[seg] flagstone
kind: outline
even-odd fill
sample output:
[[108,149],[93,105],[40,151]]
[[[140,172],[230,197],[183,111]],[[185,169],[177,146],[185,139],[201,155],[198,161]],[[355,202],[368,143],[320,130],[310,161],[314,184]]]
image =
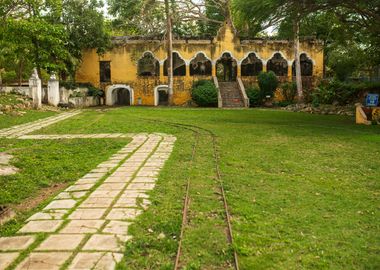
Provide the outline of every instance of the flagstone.
[[120,221],[111,220],[105,227],[103,230],[103,233],[110,233],[120,235],[126,235],[128,232],[128,228],[131,223],[130,222]]
[[19,255],[19,253],[15,252],[9,252],[7,253],[0,253],[0,269],[6,269]]
[[99,198],[89,197],[91,198],[87,198],[80,206],[82,208],[105,208],[109,207],[112,203],[114,199],[115,198],[109,197],[111,198]]
[[115,209],[111,209],[111,210],[106,217],[106,219],[111,220],[118,220],[133,219],[142,212],[140,210],[132,208],[113,208]]
[[59,232],[63,234],[70,233],[96,233],[102,226],[105,222],[105,220],[72,220]]
[[121,253],[103,252],[79,252],[76,256],[68,268],[70,270],[86,270],[90,269],[97,270],[112,270],[116,268],[116,264],[120,262],[123,256]]
[[125,186],[127,184],[123,183],[104,183],[98,187],[97,190],[122,190]]
[[71,199],[65,199],[61,200],[55,200],[51,202],[44,208],[45,210],[54,209],[69,209],[73,207],[74,207],[77,202],[75,200]]
[[38,212],[33,215],[29,218],[28,217],[27,221],[34,220],[47,220],[62,219],[62,218],[68,211],[69,210],[58,209],[57,210],[53,210],[45,212]]
[[66,260],[71,256],[71,252],[34,252],[36,253],[32,253],[25,259],[21,263],[16,269],[17,270],[59,270]]
[[16,236],[12,237],[0,237],[0,251],[10,251],[23,250],[30,246],[35,240],[35,236]]
[[140,190],[150,190],[154,188],[155,186],[155,184],[153,183],[131,183],[127,188],[127,190],[131,189]]
[[121,243],[120,239],[115,235],[103,234],[93,234],[87,242],[82,249],[83,250],[105,251],[114,251],[119,252],[117,251],[122,251],[124,247],[124,243]]
[[69,219],[75,220],[76,219],[100,219],[106,211],[108,209],[104,208],[79,208],[75,210],[68,218]]
[[57,234],[55,235],[51,235],[40,244],[36,249],[38,251],[45,251],[66,250],[64,251],[73,250],[79,246],[79,245],[84,238],[86,236],[83,234]]
[[94,185],[95,184],[80,184],[76,185],[73,185],[67,188],[65,191],[82,191],[91,189]]
[[30,221],[19,230],[20,233],[29,233],[48,232],[53,232],[57,230],[59,226],[63,223],[63,220],[33,220],[31,221]]
[[94,198],[107,197],[111,197],[113,198],[117,196],[120,192],[120,190],[94,190],[96,191],[92,192],[88,198]]

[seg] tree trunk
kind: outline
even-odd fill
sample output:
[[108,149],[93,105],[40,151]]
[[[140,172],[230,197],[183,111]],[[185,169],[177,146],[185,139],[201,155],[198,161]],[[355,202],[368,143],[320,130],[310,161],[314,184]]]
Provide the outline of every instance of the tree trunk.
[[169,0],[165,0],[165,10],[167,21],[167,60],[168,66],[167,64],[168,70],[167,69],[168,75],[168,97],[169,105],[173,105],[173,59],[172,55],[173,47],[172,26],[172,19],[169,4]]
[[19,60],[18,73],[18,85],[21,86],[22,84],[22,78],[23,72],[24,62],[22,58]]
[[299,31],[299,17],[297,17],[294,21],[294,45],[295,63],[296,79],[298,98],[298,102],[301,103],[303,102],[303,97],[302,80],[301,71],[300,56],[299,52],[300,50]]

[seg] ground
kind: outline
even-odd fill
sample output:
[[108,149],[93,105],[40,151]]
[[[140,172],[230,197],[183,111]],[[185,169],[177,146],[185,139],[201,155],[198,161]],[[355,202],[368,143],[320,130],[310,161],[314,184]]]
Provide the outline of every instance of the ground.
[[[378,203],[380,171],[380,128],[375,126],[356,126],[352,117],[342,116],[325,116],[269,110],[236,110],[161,108],[126,108],[87,110],[70,118],[36,131],[32,134],[54,134],[155,133],[175,135],[176,140],[173,151],[160,172],[155,188],[149,192],[151,205],[129,225],[128,232],[133,238],[126,242],[124,257],[118,265],[118,269],[173,269],[181,226],[183,201],[187,179],[190,179],[190,195],[189,218],[184,235],[180,266],[184,269],[232,269],[232,248],[237,251],[241,269],[376,269],[380,267],[379,252],[379,218]],[[26,219],[49,204],[56,194],[109,158],[130,142],[132,138],[107,139],[69,138],[61,140],[2,139],[0,141],[0,151],[10,152],[15,158],[12,164],[21,170],[17,175],[0,177],[0,205],[10,205],[22,212],[17,219],[2,226],[0,232],[2,236],[16,235],[17,231],[24,226]],[[225,218],[215,167],[212,137],[208,131],[212,131],[216,136],[217,149],[220,156],[220,167],[230,212],[234,239],[233,248],[227,243]],[[29,112],[23,117],[0,116],[0,127],[4,128],[52,115],[53,113]],[[22,208],[28,202],[32,201],[39,196],[38,206]],[[58,187],[46,196],[40,195],[53,186]],[[194,145],[196,149],[193,162],[191,157]],[[19,262],[29,254],[25,251]],[[179,123],[192,126],[180,126],[173,123]]]

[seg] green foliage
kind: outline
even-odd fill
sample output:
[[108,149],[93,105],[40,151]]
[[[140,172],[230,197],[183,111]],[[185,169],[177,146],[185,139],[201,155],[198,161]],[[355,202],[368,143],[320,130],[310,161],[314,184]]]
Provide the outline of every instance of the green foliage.
[[319,86],[315,88],[312,94],[312,103],[316,106],[320,104],[331,104],[337,101],[340,105],[351,104],[357,102],[361,102],[364,100],[360,100],[366,92],[375,93],[380,93],[380,83],[367,82],[363,83],[348,83],[342,82],[335,80],[330,81],[326,81],[322,82]]
[[7,71],[9,72],[4,72],[0,74],[2,79],[2,82],[5,83],[9,83],[14,82],[17,77],[17,75],[15,71]]
[[280,85],[281,93],[284,98],[285,102],[289,103],[288,105],[292,103],[297,95],[297,86],[295,82],[287,82]]
[[192,91],[191,96],[192,94],[192,99],[198,106],[205,107],[212,107],[217,106],[218,100],[218,94],[217,89],[213,83],[213,82],[206,80],[202,80],[195,82]]
[[249,99],[251,108],[252,107],[259,106],[263,103],[262,102],[263,98],[259,88],[257,87],[251,87],[246,89],[246,93]]
[[270,96],[273,97],[276,90],[279,84],[278,78],[277,77],[274,72],[270,71],[268,72],[260,72],[260,74],[258,76],[258,84],[260,89],[261,95],[264,99],[266,96]]

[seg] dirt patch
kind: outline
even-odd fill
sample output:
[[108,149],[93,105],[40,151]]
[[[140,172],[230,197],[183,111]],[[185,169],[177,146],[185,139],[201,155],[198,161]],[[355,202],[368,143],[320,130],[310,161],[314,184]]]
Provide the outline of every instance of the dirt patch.
[[24,212],[28,211],[36,207],[42,203],[44,201],[52,196],[57,194],[68,186],[69,186],[69,183],[58,183],[60,184],[55,184],[49,187],[41,189],[37,194],[30,198],[25,200],[21,203],[12,207],[14,210]]

